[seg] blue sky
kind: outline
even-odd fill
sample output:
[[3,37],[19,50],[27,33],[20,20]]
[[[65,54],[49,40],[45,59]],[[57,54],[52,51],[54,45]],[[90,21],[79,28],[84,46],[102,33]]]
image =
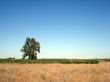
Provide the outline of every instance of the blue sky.
[[0,58],[4,58],[11,57],[21,58],[23,53],[19,52],[22,47],[25,41],[26,37],[33,37],[41,43],[41,52],[42,53],[38,54],[38,58],[110,58],[110,1],[108,0],[0,0]]

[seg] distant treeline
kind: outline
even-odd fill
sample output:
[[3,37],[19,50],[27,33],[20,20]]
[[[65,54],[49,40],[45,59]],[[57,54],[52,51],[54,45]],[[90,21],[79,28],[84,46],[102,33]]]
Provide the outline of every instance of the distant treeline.
[[52,64],[56,63],[65,64],[97,64],[102,61],[110,61],[110,59],[39,59],[35,60],[25,59],[26,60],[20,59],[0,59],[0,63],[14,63],[27,64],[27,63],[32,64],[30,63],[35,64]]

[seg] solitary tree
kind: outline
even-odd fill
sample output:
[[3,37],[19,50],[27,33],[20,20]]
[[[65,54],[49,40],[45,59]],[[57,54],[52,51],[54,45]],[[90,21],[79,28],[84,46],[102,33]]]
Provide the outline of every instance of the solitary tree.
[[21,50],[24,54],[23,53],[23,58],[24,60],[27,55],[28,57],[28,59],[37,59],[37,50],[40,54],[40,43],[33,38],[29,38],[29,36],[26,40],[24,45],[22,49]]

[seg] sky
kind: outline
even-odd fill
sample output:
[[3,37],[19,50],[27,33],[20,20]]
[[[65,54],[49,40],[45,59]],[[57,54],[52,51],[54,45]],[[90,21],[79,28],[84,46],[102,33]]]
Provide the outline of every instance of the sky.
[[0,0],[0,58],[7,58],[9,57],[22,58],[23,53],[20,50],[24,44],[27,37],[33,37],[38,41],[40,42],[41,46],[41,53],[38,53],[38,58],[73,58],[71,59],[78,58],[110,58],[110,0]]

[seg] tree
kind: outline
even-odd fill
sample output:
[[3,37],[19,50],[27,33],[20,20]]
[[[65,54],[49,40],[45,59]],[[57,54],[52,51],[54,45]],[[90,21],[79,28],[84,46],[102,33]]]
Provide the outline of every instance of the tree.
[[28,57],[28,59],[37,59],[37,50],[40,54],[40,43],[33,38],[29,38],[29,36],[26,40],[24,45],[22,49],[21,50],[24,54],[23,53],[23,58],[24,60],[27,55]]

